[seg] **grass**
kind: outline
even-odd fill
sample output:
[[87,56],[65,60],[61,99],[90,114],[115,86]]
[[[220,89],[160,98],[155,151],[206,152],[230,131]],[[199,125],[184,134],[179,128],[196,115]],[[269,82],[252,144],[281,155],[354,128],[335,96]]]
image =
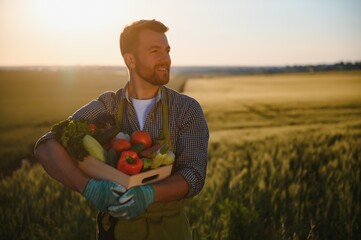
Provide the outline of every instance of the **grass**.
[[[361,166],[361,71],[356,71],[337,72],[211,77],[188,80],[184,86],[185,75],[174,76],[171,82],[172,86],[199,100],[204,110],[210,129],[209,161],[206,184],[201,194],[193,200],[187,210],[195,234],[202,239],[356,239],[360,236],[361,196],[360,170]],[[69,72],[38,72],[30,71],[0,72],[0,79],[2,83],[0,103],[3,120],[0,126],[2,133],[0,139],[0,169],[4,175],[0,183],[0,239],[94,239],[94,219],[96,211],[79,195],[65,188],[47,175],[38,164],[21,163],[23,158],[31,158],[33,143],[55,122],[68,116],[77,108],[107,89],[116,90],[126,79],[124,73],[115,71],[105,72],[90,72],[68,69]]]
[[202,239],[358,239],[360,234],[361,192],[360,172],[361,166],[361,150],[360,127],[355,126],[354,130],[339,129],[331,134],[326,128],[319,131],[300,131],[283,135],[275,135],[251,141],[245,140],[234,143],[217,142],[211,145],[207,181],[204,189],[189,208],[192,224]]
[[95,216],[96,212],[84,198],[80,195],[65,188],[59,183],[49,177],[39,165],[32,167],[28,162],[24,161],[20,169],[14,172],[13,176],[2,180],[0,184],[1,191],[0,192],[1,209],[0,220],[0,239],[90,239],[94,238],[95,230]]

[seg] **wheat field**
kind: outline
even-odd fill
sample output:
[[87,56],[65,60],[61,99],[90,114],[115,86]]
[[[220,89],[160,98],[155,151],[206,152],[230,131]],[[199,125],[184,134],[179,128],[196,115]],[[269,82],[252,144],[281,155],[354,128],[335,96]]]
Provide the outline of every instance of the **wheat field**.
[[347,123],[354,124],[359,123],[361,100],[361,75],[359,71],[351,71],[349,72],[295,73],[246,76],[227,76],[202,79],[192,79],[187,82],[184,92],[198,100],[203,108],[211,130],[213,140],[249,137],[256,135],[279,133],[289,130],[301,130],[307,128],[317,128],[325,126],[342,125]]

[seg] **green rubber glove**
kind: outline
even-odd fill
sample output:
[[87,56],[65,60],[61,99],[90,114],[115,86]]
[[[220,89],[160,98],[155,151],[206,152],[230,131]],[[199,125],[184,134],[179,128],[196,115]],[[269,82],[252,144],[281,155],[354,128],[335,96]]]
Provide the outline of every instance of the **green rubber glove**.
[[149,205],[155,201],[155,196],[154,187],[151,185],[146,185],[142,186],[136,186],[131,188],[118,199],[120,204],[108,207],[109,213],[114,217],[126,219],[132,219],[136,218],[143,213]]
[[[119,203],[120,196],[127,190],[123,186],[110,181],[101,181],[93,179],[90,179],[87,184],[83,192],[83,196],[93,204],[97,208],[101,211],[106,212],[108,211],[108,207]],[[126,200],[124,197],[122,200]]]

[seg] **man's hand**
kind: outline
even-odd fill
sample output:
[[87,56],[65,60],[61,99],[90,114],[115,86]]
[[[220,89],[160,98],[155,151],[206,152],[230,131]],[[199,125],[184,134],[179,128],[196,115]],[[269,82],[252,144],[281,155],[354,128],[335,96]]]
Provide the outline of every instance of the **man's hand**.
[[116,205],[108,207],[109,214],[115,217],[126,219],[133,219],[137,217],[143,213],[149,205],[155,201],[155,194],[154,189],[152,185],[146,185],[142,186],[136,186],[130,189],[119,198],[120,205]]
[[[83,192],[83,196],[92,203],[95,207],[104,212],[108,212],[108,207],[114,205],[119,204],[120,196],[127,190],[123,186],[110,181],[99,181],[94,179],[90,179],[85,188]],[[128,199],[124,198],[121,200],[125,201]]]

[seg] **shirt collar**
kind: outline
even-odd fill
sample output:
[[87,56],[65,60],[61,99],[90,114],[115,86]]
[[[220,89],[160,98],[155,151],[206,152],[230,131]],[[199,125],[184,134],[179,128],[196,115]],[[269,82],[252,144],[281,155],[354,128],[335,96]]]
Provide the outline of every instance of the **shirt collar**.
[[[129,80],[124,87],[121,95],[121,100],[126,99],[130,104],[131,102],[128,92],[128,90]],[[161,86],[158,91],[156,98],[156,103],[160,101],[161,100],[162,100],[164,93],[163,94],[164,90],[163,91],[164,87],[164,86]]]

